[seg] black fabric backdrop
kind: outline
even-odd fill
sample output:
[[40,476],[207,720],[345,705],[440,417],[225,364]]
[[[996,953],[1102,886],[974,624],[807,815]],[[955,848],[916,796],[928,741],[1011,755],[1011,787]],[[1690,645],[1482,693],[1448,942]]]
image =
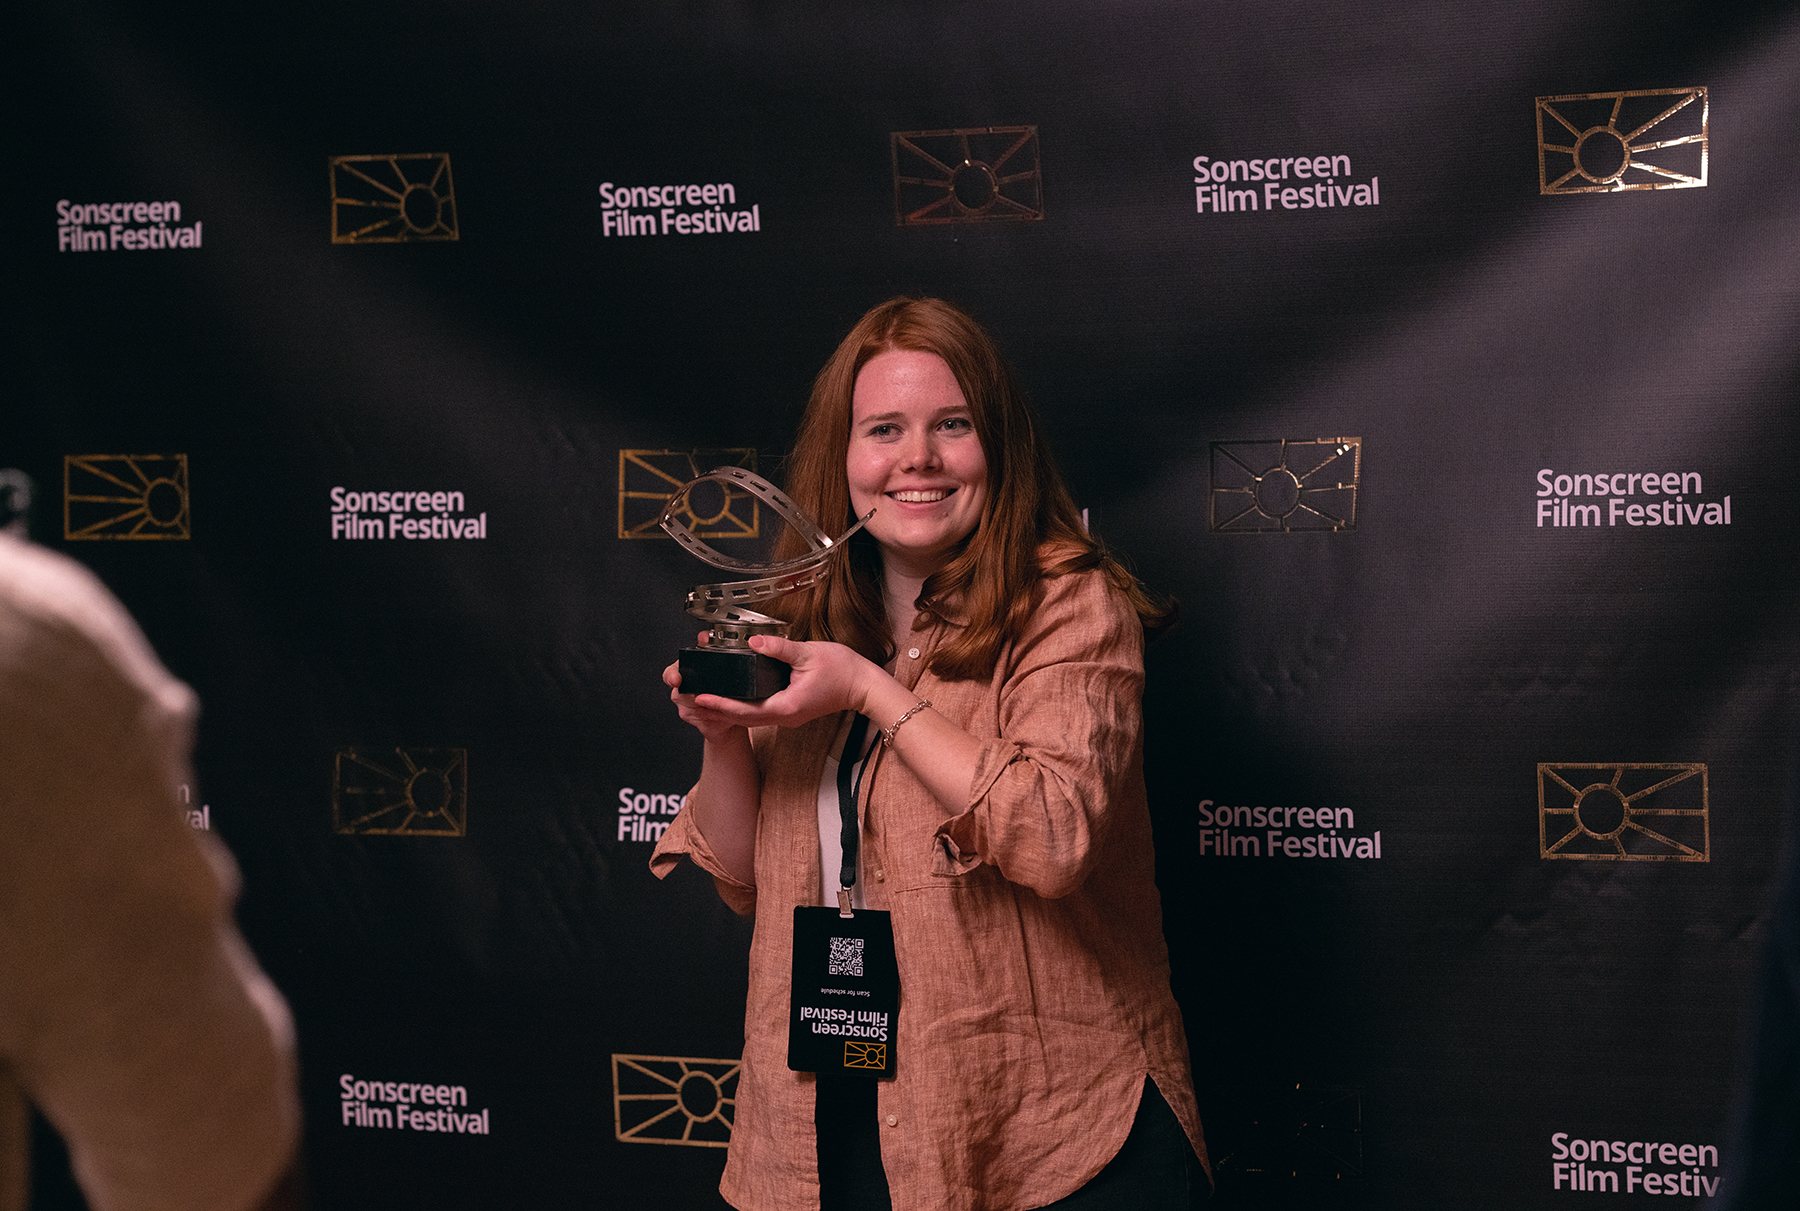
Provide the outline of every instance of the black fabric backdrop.
[[[913,4],[865,3],[133,5],[25,0],[5,22],[9,375],[0,456],[40,485],[34,535],[93,566],[204,702],[195,801],[244,867],[243,928],[298,1014],[313,1191],[327,1207],[713,1206],[729,1116],[749,931],[690,869],[660,885],[647,874],[648,829],[695,776],[699,743],[668,706],[657,673],[694,628],[678,604],[705,570],[666,540],[620,536],[647,516],[641,466],[699,449],[778,473],[812,375],[862,310],[897,291],[950,296],[992,326],[1039,406],[1092,529],[1186,607],[1183,626],[1149,653],[1148,762],[1167,933],[1224,1200],[1234,1206],[1551,1206],[1596,1168],[1638,1202],[1644,1168],[1717,1180],[1742,1023],[1782,837],[1800,687],[1791,491],[1800,319],[1800,200],[1790,124],[1800,102],[1800,25],[1788,6],[1677,4]],[[1707,114],[1705,186],[1567,194],[1540,190],[1536,98],[1699,87]],[[898,133],[1031,126],[1023,209],[937,207],[942,223],[897,222]],[[1553,845],[1574,820],[1545,766],[1638,790],[1684,769],[1682,835],[1703,861],[1546,858],[1537,830]],[[1232,533],[1234,455],[1267,472],[1281,440],[1349,446],[1357,464],[1353,525]],[[450,166],[455,238],[334,244],[333,199],[355,188],[336,157],[402,155]],[[1258,210],[1196,210],[1195,159],[1346,156],[1344,205],[1289,210],[1255,184]],[[128,539],[83,538],[83,474],[186,456],[185,514]],[[334,539],[331,490],[460,491],[479,540]],[[725,182],[759,230],[619,237],[599,188]],[[1221,857],[1200,812],[1285,805],[1348,810],[1381,858],[1275,857],[1247,819]],[[359,1126],[340,1095],[340,1077],[462,1085],[489,1135]],[[58,251],[57,204],[173,201],[200,247]],[[1731,502],[1731,524],[1631,525],[1626,506],[1664,503],[1626,474],[1697,473],[1683,504]],[[1554,525],[1555,474],[1613,474],[1595,525]],[[355,802],[400,803],[408,760],[429,772],[387,835],[359,831]],[[1692,1143],[1695,1153],[1627,1172],[1627,1143]],[[717,540],[740,558],[765,553],[778,523],[763,510],[753,539]],[[1638,156],[1694,171],[1696,143]],[[1379,205],[1349,202],[1378,177]]]

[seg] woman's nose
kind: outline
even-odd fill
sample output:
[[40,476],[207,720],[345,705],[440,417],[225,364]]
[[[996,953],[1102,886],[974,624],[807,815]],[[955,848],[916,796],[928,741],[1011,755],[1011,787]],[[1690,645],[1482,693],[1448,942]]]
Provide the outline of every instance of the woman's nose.
[[902,467],[906,470],[936,470],[942,463],[933,435],[929,432],[910,434],[905,442],[902,452]]

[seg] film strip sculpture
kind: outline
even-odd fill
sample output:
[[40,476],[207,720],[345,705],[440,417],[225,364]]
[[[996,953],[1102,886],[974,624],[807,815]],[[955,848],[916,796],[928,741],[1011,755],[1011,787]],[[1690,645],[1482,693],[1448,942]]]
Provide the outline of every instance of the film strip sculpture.
[[[728,571],[755,575],[757,579],[697,586],[688,594],[686,613],[710,625],[711,636],[707,645],[682,648],[677,659],[684,693],[707,693],[740,700],[761,700],[787,686],[791,666],[750,649],[752,635],[787,635],[788,623],[747,607],[811,586],[824,578],[834,557],[873,514],[873,509],[834,540],[771,483],[743,467],[725,466],[687,482],[671,496],[657,524],[689,552],[709,565]],[[760,563],[735,559],[713,550],[678,516],[690,491],[708,481],[750,493],[769,506],[807,541],[809,553],[786,562]]]

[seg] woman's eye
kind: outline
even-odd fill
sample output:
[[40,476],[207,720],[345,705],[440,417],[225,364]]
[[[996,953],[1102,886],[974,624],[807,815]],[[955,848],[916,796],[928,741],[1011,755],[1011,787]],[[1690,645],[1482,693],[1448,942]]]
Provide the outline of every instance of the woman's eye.
[[894,426],[885,423],[873,426],[869,432],[870,437],[884,437],[892,435],[894,431]]
[[941,427],[950,430],[967,430],[972,429],[972,421],[966,417],[952,417],[943,420]]

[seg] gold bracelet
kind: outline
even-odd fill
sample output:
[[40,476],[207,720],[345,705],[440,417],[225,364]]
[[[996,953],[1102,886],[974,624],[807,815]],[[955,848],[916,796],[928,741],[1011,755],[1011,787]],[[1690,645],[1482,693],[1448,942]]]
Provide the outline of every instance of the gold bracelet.
[[901,715],[892,726],[881,730],[881,734],[884,745],[892,745],[896,735],[901,726],[917,712],[929,708],[932,704],[927,700],[920,700]]

